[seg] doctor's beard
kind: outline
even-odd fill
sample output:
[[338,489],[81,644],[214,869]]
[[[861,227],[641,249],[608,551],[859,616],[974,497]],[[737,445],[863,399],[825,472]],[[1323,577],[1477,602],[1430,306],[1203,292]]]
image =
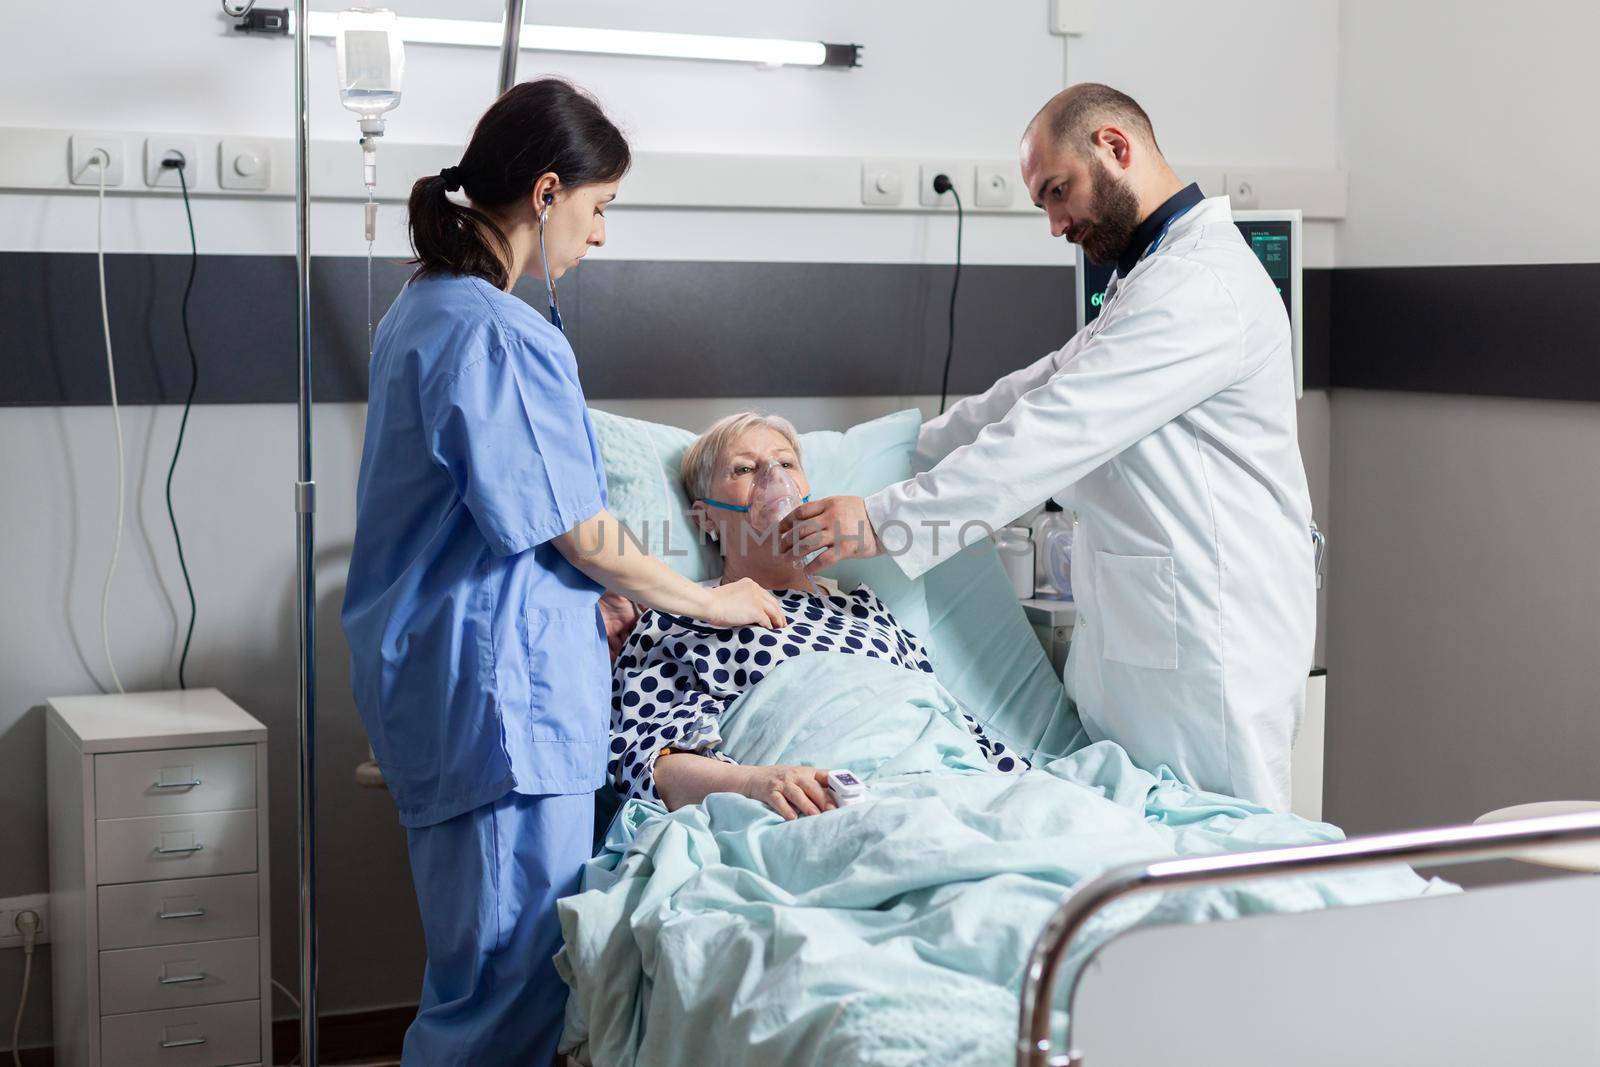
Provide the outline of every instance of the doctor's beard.
[[1102,169],[1092,171],[1092,207],[1096,221],[1074,229],[1080,232],[1068,235],[1069,240],[1081,247],[1087,260],[1099,265],[1113,264],[1126,249],[1140,223],[1138,199],[1125,180],[1114,177]]

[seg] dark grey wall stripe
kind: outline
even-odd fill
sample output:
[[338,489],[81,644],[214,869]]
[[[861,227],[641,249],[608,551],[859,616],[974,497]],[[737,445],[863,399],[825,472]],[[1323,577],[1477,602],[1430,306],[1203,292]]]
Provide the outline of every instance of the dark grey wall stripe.
[[[590,397],[866,395],[937,392],[944,353],[950,267],[922,265],[596,261],[568,276],[558,290]],[[7,373],[0,375],[0,404],[70,405],[108,402],[93,255],[63,253],[0,253],[0,347]],[[190,317],[202,369],[197,401],[204,403],[291,402],[295,399],[293,260],[283,256],[201,256]],[[962,271],[952,392],[972,392],[1065,342],[1074,327],[1072,270],[1052,267],[970,266]],[[106,257],[113,339],[117,354],[119,400],[134,404],[180,401],[188,385],[179,309],[189,263],[183,255],[116,254]],[[357,257],[316,257],[311,273],[318,400],[362,400],[366,390],[365,260]],[[374,303],[380,317],[411,271],[401,262],[379,261],[374,264]],[[538,309],[545,305],[542,287],[524,279],[516,291]]]
[[[591,397],[865,395],[938,392],[950,267],[921,265],[597,261],[586,264],[561,284],[561,300]],[[1600,401],[1600,264],[1514,266],[1316,269],[1305,273],[1303,311],[1305,375],[1308,388],[1349,387]],[[93,255],[59,253],[0,253],[0,405],[101,404],[107,400]],[[288,256],[218,256],[202,256],[191,313],[202,369],[201,403],[294,401],[293,263]],[[980,265],[963,270],[952,391],[971,392],[1061,344],[1072,330],[1071,268]],[[188,381],[178,307],[189,264],[183,255],[115,254],[106,258],[121,399],[131,404],[180,401]],[[365,396],[366,321],[364,259],[319,256],[312,267],[318,399],[355,401]],[[380,316],[410,273],[403,262],[377,261],[374,302]],[[542,309],[542,287],[524,280],[517,293]]]
[[1332,272],[1332,385],[1338,387],[1592,401],[1600,400],[1600,264],[1565,264],[1394,268],[1343,268]]
[[1324,389],[1329,386],[1331,361],[1331,334],[1333,270],[1324,268],[1303,270],[1301,307],[1302,317],[1302,336],[1303,386],[1307,389]]

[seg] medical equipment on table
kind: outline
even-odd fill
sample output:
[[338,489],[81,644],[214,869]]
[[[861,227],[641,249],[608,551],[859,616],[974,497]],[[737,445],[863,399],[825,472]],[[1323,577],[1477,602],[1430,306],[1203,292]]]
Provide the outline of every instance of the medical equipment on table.
[[400,104],[405,52],[394,12],[386,9],[354,8],[338,13],[339,31],[335,40],[338,81],[341,103],[359,117],[367,201],[364,207],[365,238],[368,244],[367,271],[369,356],[373,329],[372,300],[372,251],[376,233],[376,140],[385,133],[385,114]]
[[829,771],[827,779],[827,787],[831,796],[841,807],[857,803],[865,798],[866,786],[848,770]]
[[1065,511],[1055,500],[1047,500],[1043,514],[1032,530],[1036,545],[1037,561],[1035,576],[1039,596],[1053,599],[1072,600],[1071,568],[1072,552],[1076,531],[1076,519]]
[[1015,594],[1019,600],[1031,598],[1035,591],[1035,543],[1028,528],[1023,526],[1007,526],[996,532],[994,540],[1002,563],[1010,580]]

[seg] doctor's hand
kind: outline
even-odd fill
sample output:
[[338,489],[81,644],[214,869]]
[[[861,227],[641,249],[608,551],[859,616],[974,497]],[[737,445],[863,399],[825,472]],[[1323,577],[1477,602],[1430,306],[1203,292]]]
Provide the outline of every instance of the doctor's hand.
[[801,505],[784,518],[779,526],[781,551],[799,560],[821,549],[821,554],[806,567],[807,574],[814,574],[842,560],[854,558],[869,558],[882,554],[883,548],[866,510],[864,499],[858,496],[833,496]]
[[780,603],[774,595],[751,578],[742,578],[737,581],[708,590],[709,598],[704,609],[695,613],[696,617],[718,629],[726,629],[754,625],[770,628],[783,628],[787,620]]

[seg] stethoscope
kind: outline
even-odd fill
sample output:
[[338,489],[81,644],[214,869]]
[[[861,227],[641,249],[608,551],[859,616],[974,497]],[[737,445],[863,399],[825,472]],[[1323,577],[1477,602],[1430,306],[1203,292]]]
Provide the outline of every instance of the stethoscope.
[[550,274],[545,247],[544,232],[550,206],[553,202],[553,194],[546,193],[543,198],[545,206],[539,217],[539,247],[544,277],[546,281],[551,323],[559,330],[564,331],[552,278]]

